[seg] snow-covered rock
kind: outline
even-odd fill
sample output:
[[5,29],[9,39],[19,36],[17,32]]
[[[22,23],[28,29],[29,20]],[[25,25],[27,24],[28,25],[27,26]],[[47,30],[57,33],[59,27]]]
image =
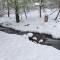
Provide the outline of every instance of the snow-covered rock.
[[43,41],[43,39],[41,39],[40,38],[39,43],[42,43]]
[[32,39],[37,40],[37,37],[33,37]]
[[28,37],[32,37],[33,35],[33,33],[28,33],[27,35]]

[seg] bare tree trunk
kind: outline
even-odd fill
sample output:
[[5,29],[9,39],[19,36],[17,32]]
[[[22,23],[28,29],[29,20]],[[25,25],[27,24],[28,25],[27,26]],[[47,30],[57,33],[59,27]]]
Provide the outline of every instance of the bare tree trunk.
[[26,19],[27,19],[27,16],[25,8],[24,11]]
[[40,10],[40,19],[41,17],[41,6],[39,4]]
[[48,15],[50,15],[54,14],[57,10],[54,11],[50,14]]
[[7,4],[8,12],[8,18],[10,15],[9,5],[9,1],[7,0]]
[[16,17],[16,21],[18,24],[20,20],[19,19],[19,9],[18,4],[18,0],[15,0],[15,13]]
[[42,4],[41,6],[42,2],[42,0],[41,1],[41,4],[39,5],[40,11],[40,17],[41,19],[42,11],[41,13],[42,8]]
[[10,17],[10,13],[9,6],[8,7],[8,17]]
[[58,5],[59,11],[55,19],[56,21],[58,17],[60,12],[60,1],[58,1]]
[[56,21],[59,15],[60,11],[60,10],[59,11],[55,19]]
[[19,23],[20,19],[19,21],[19,16],[16,12],[16,22]]

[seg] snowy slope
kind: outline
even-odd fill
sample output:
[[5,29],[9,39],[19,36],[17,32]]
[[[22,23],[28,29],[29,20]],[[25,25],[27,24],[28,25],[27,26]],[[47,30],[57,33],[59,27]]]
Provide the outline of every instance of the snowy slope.
[[[55,12],[56,9],[51,10],[47,9],[46,8],[46,12],[44,14],[42,10],[42,18],[39,18],[39,11],[37,10],[31,11],[27,14],[28,18],[27,21],[24,15],[23,13],[22,16],[22,21],[21,19],[20,23],[16,23],[15,20],[15,18],[14,14],[10,14],[12,15],[8,18],[9,17],[5,16],[1,18],[0,19],[0,23],[3,23],[4,26],[10,27],[18,30],[27,31],[33,31],[37,32],[35,31],[42,33],[48,33],[53,35],[53,37],[55,37],[60,38],[60,18],[58,18],[56,22],[54,19],[56,16],[58,12],[58,9],[54,14],[50,15],[54,10]],[[48,18],[49,16],[49,21],[47,22],[48,23],[44,22],[44,15],[47,14],[49,15]],[[59,14],[59,16],[60,16],[60,15]],[[27,27],[27,25],[28,25],[28,26]]]
[[12,34],[8,34],[3,32],[0,32],[0,60],[60,60],[60,51],[50,46],[48,46],[37,44],[34,43],[29,41],[28,38],[28,36],[26,35],[21,36]]

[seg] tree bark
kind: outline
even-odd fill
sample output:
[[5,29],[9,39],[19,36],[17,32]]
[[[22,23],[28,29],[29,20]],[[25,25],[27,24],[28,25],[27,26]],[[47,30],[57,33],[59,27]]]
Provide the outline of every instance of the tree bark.
[[8,17],[10,17],[10,13],[9,6],[8,7]]
[[39,4],[40,10],[40,19],[41,17],[41,6]]
[[42,0],[41,0],[41,4],[39,5],[40,11],[40,19],[42,15],[41,9],[42,11]]
[[10,15],[9,5],[9,1],[7,0],[7,4],[8,14],[8,18]]
[[59,11],[55,19],[56,21],[59,15],[60,11],[60,10]]
[[17,8],[15,12],[16,16],[16,21],[18,24],[20,20],[19,19],[19,14],[17,12]]
[[18,4],[18,0],[15,0],[15,9],[16,21],[18,24],[20,22],[19,17],[19,9]]
[[26,19],[27,19],[27,16],[25,8],[24,11]]

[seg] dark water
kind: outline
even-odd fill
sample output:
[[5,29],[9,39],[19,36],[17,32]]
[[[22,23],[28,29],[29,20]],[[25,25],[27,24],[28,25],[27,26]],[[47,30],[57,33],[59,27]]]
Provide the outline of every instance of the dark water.
[[[46,34],[48,38],[48,40],[47,40],[42,44],[45,45],[51,46],[55,47],[55,48],[60,50],[60,38],[54,38],[50,35],[48,35]],[[30,33],[30,32],[27,31],[27,32],[16,30],[11,28],[5,27],[1,25],[0,26],[0,31],[2,31],[10,34],[14,34],[23,35],[29,33]],[[32,32],[31,33],[41,35],[42,34],[38,33],[34,32],[36,33]]]
[[60,50],[60,40],[57,40],[49,39],[43,44],[46,45],[52,46]]

